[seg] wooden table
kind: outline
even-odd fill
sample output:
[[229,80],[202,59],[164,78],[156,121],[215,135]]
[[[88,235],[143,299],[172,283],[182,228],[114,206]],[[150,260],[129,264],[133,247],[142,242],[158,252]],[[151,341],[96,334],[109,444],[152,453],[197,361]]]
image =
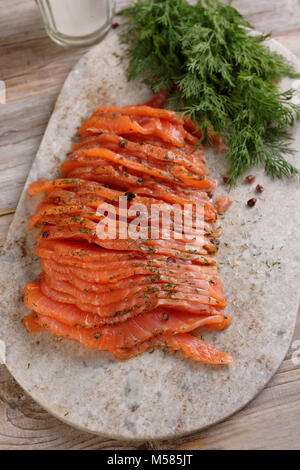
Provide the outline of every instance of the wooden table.
[[[300,449],[300,367],[293,364],[292,355],[297,350],[291,348],[277,373],[259,396],[240,412],[222,423],[200,433],[177,441],[161,442],[149,442],[137,445],[132,443],[107,440],[74,429],[63,424],[44,411],[25,394],[10,375],[4,365],[0,366],[0,449],[186,449]],[[46,34],[34,0],[0,0],[0,80],[5,80],[7,91],[7,104],[0,107],[0,244],[3,243],[23,186],[62,84],[70,70],[86,49],[64,49],[52,43]],[[268,32],[291,50],[300,58],[300,0],[236,0],[235,4],[260,31]],[[300,340],[300,322],[299,318],[293,341]]]

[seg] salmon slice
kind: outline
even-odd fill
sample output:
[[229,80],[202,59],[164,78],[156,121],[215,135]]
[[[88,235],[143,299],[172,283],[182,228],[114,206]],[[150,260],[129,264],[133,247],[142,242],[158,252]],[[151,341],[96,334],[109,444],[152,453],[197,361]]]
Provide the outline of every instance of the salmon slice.
[[[198,264],[216,264],[214,256],[210,255],[206,245],[197,247],[197,244],[187,244],[173,243],[173,248],[171,248],[172,244],[172,240],[152,240],[150,244],[147,240],[138,241],[132,240],[103,240],[98,238],[96,231],[95,223],[87,219],[79,217],[81,224],[74,224],[72,220],[64,221],[60,220],[60,224],[56,225],[48,226],[42,230],[36,238],[39,242],[45,239],[52,240],[59,240],[63,239],[72,240],[81,240],[96,244],[109,250],[111,249],[121,251],[136,251],[147,254],[151,253],[155,253],[163,255],[176,257],[179,259],[193,260]],[[48,220],[49,224],[52,221]]]
[[[141,299],[147,307],[149,303],[155,299],[159,306],[170,305],[171,300],[175,309],[175,301],[179,305],[183,302],[187,305],[194,305],[197,301],[198,310],[193,309],[197,312],[205,306],[209,305],[211,307],[219,310],[225,307],[225,301],[221,303],[220,301],[210,296],[207,291],[198,289],[192,289],[187,286],[182,287],[179,289],[162,285],[149,285],[145,287],[133,289],[131,288],[122,292],[114,291],[106,294],[104,293],[99,294],[83,292],[66,283],[63,285],[52,279],[43,277],[40,283],[41,290],[47,297],[58,300],[64,303],[74,304],[83,310],[101,314],[106,307],[112,304],[115,311],[128,309],[127,304],[131,306],[133,302],[140,303]],[[124,309],[124,302],[126,302],[126,306]]]
[[[85,187],[78,188],[73,191],[56,188],[48,193],[43,204],[48,203],[62,206],[66,205],[85,206],[95,209],[105,202],[109,202],[109,204],[114,205],[118,215],[119,197],[127,198],[127,192],[120,191],[114,195],[109,197],[102,192],[100,197],[101,188],[95,191],[93,188]],[[202,214],[204,218],[206,227],[208,223],[215,222],[218,216],[215,208],[210,202],[199,198],[194,203],[188,202],[193,206],[192,214],[196,213],[196,208],[198,214]],[[166,211],[170,205],[168,202],[163,202],[150,196],[138,196],[136,193],[132,202],[127,200],[127,207],[130,208],[134,204],[142,204],[146,206],[150,215],[152,206],[157,205],[161,206],[161,212]],[[185,206],[186,215],[192,212]],[[183,210],[185,205],[177,202]],[[107,191],[107,187],[103,189]]]
[[214,291],[210,291],[211,296],[213,296],[217,299],[224,300],[224,296],[222,284],[219,278],[213,275],[203,275],[203,279],[195,279],[191,280],[190,277],[180,279],[172,276],[170,274],[166,275],[162,273],[147,275],[136,275],[119,280],[119,276],[115,276],[108,282],[101,282],[89,281],[76,276],[76,269],[71,270],[58,264],[55,264],[44,261],[43,266],[46,274],[52,281],[54,278],[57,282],[62,281],[67,282],[78,289],[87,293],[108,293],[130,288],[135,289],[140,286],[146,286],[150,284],[167,284],[167,288],[171,289],[183,287],[187,286],[191,289],[206,289],[208,284],[213,286]]
[[88,312],[84,312],[74,305],[66,304],[56,301],[45,296],[41,291],[39,283],[27,283],[24,290],[25,294],[24,300],[27,307],[37,313],[50,317],[52,317],[70,326],[80,326],[88,328],[96,328],[108,325],[114,325],[127,320],[135,316],[135,312],[128,312],[125,314],[114,317],[100,317],[99,315]]
[[177,283],[186,283],[192,285],[198,284],[207,279],[218,284],[215,280],[215,271],[205,266],[201,269],[193,269],[195,266],[188,267],[191,269],[163,266],[154,266],[137,263],[133,263],[130,267],[125,264],[117,273],[116,269],[108,265],[104,268],[98,270],[91,268],[81,268],[81,266],[61,264],[52,259],[47,259],[43,258],[41,261],[42,266],[47,272],[52,270],[60,272],[66,275],[75,275],[81,279],[94,283],[113,283],[118,282],[123,279],[139,275],[144,275],[159,276],[158,278],[163,280],[170,279],[177,279]]
[[168,274],[170,278],[176,276],[179,278],[186,276],[194,276],[195,279],[201,279],[204,272],[209,273],[214,271],[204,271],[200,265],[195,265],[189,262],[177,262],[176,264],[170,261],[168,257],[155,255],[149,255],[145,258],[141,257],[132,257],[130,254],[114,252],[111,253],[111,260],[108,258],[110,253],[106,254],[104,250],[103,255],[99,261],[74,258],[73,256],[57,256],[54,251],[38,246],[34,252],[44,260],[48,260],[66,267],[76,268],[88,271],[114,273],[118,268],[120,272],[128,270],[130,272],[134,271],[134,268],[149,268],[150,273],[156,269],[160,270],[160,274]]
[[[29,229],[33,229],[35,225],[46,220],[51,222],[52,219],[54,223],[59,223],[60,220],[64,220],[65,215],[83,214],[90,218],[94,219],[99,220],[99,217],[96,217],[95,212],[85,206],[79,205],[58,205],[42,203],[37,209],[34,215],[29,218]],[[73,218],[76,220],[76,217]]]
[[[105,216],[97,213],[98,208],[91,208],[84,205],[56,205],[43,203],[38,208],[35,214],[29,220],[29,228],[32,229],[38,224],[61,225],[59,226],[83,224],[85,219],[97,223],[110,219],[117,222],[117,225],[126,224],[125,230],[129,224],[135,219],[136,211],[141,206],[136,206],[132,208],[128,205],[128,211],[133,210],[129,214],[120,212],[118,207],[114,207],[110,204],[105,205]],[[202,251],[195,251],[199,254],[213,253],[217,250],[215,245],[210,240],[207,236],[213,236],[211,230],[211,226],[205,222],[201,222],[201,226],[196,229],[193,216],[196,217],[196,213],[185,213],[184,216],[185,228],[183,234],[182,226],[183,228],[182,216],[180,225],[176,222],[174,213],[172,207],[162,206],[159,203],[157,212],[161,217],[165,216],[170,222],[169,229],[166,229],[159,218],[155,235],[156,239],[160,238],[176,240],[179,240],[179,244],[186,243],[186,250],[191,250],[194,248],[189,244],[194,244],[196,235],[203,238],[204,243]],[[197,212],[198,217],[203,221],[202,210]],[[154,218],[146,214],[149,225]],[[152,244],[161,246],[161,242],[157,241]],[[93,225],[92,231],[96,230],[97,225]],[[151,229],[149,229],[147,234],[151,233]],[[182,247],[177,248],[182,252]],[[70,215],[73,217],[65,217]],[[122,230],[116,229],[120,232]]]
[[104,116],[107,114],[111,114],[116,113],[116,114],[133,116],[144,117],[150,117],[169,120],[167,121],[183,124],[184,121],[180,114],[176,113],[176,112],[164,109],[155,108],[145,105],[133,105],[131,106],[127,106],[122,108],[118,107],[110,106],[100,106],[94,110],[93,115],[100,116]]
[[224,214],[228,209],[231,205],[233,201],[232,200],[229,196],[220,196],[216,199],[215,204],[216,210],[217,210],[219,214]]
[[171,165],[175,164],[186,168],[200,175],[208,174],[208,170],[204,163],[204,157],[202,149],[197,151],[196,155],[187,155],[183,152],[179,150],[169,150],[154,144],[149,144],[142,142],[135,142],[110,134],[104,134],[89,137],[78,143],[74,143],[72,146],[73,151],[75,151],[72,155],[76,155],[76,150],[84,148],[90,148],[93,146],[101,146],[122,154],[133,155],[143,160],[162,163]]
[[[144,134],[147,135],[151,135],[156,138],[160,139],[162,142],[166,142],[180,148],[184,147],[185,142],[185,138],[187,137],[186,133],[182,125],[174,122],[172,123],[166,120],[156,118],[144,117],[140,117],[138,120],[139,124],[141,124],[143,128],[147,130],[152,130]],[[136,133],[137,135],[141,133]],[[195,142],[196,144],[197,138]]]
[[122,115],[117,115],[111,114],[104,117],[98,116],[94,116],[89,119],[79,128],[78,133],[79,136],[83,136],[95,133],[104,132],[108,132],[113,133],[119,135],[137,133],[144,135],[151,134],[153,129],[146,129],[139,125],[137,121],[133,120],[128,116]]
[[50,271],[53,269],[67,275],[74,275],[86,281],[98,283],[101,282],[103,283],[118,282],[123,279],[139,275],[149,275],[156,276],[154,275],[174,277],[179,280],[188,282],[198,280],[209,279],[216,274],[216,271],[207,266],[203,265],[200,270],[182,270],[174,268],[161,268],[154,266],[147,266],[147,265],[126,267],[121,271],[117,272],[113,269],[100,270],[86,269],[78,267],[62,265],[52,260],[41,259],[42,268],[46,271]]
[[[135,331],[126,331],[124,327],[121,335],[117,336],[113,330],[118,327],[105,328],[108,330],[108,334],[101,334],[101,331],[72,327],[66,325],[50,317],[40,315],[33,321],[44,329],[56,336],[73,340],[79,342],[88,349],[101,350],[106,350],[112,352],[119,359],[128,359],[150,348],[157,347],[167,347],[174,351],[180,350],[184,357],[208,364],[221,365],[228,365],[234,362],[231,356],[204,342],[191,335],[185,334],[170,335],[164,334],[155,338],[150,342],[146,340],[141,346],[132,346],[131,350],[127,345],[133,343],[136,338],[146,337],[145,330],[138,329],[135,337]],[[30,328],[31,324],[25,316],[24,326]],[[33,332],[29,329],[29,333]],[[124,346],[117,346],[120,344]]]
[[[154,196],[156,193],[158,198],[164,200],[171,201],[170,199],[164,191],[172,190],[173,198],[175,197],[180,201],[187,194],[187,190],[184,195],[179,186],[185,187],[185,183],[178,180],[175,182],[178,186],[178,191],[174,191],[174,180],[170,182],[169,187],[167,187],[168,181],[164,181],[166,185],[164,188],[161,183],[159,188],[154,184],[152,179],[146,176],[135,175],[124,169],[118,169],[112,166],[105,166],[91,167],[87,166],[83,167],[75,168],[66,175],[70,180],[75,179],[83,179],[88,180],[106,185],[114,186],[119,189],[132,190],[137,191],[135,190],[143,189],[138,194],[150,195]],[[195,180],[194,184],[186,189],[191,189],[195,188],[203,191],[210,192],[215,191],[216,186],[216,182],[207,178],[203,178],[199,177],[199,180]],[[154,189],[159,189],[161,190],[158,194]],[[154,192],[148,193],[151,188]]]
[[218,310],[225,306],[215,299],[211,298],[206,294],[202,295],[194,293],[192,295],[182,290],[180,292],[174,291],[165,291],[155,286],[151,286],[141,290],[131,290],[130,294],[121,299],[116,300],[114,295],[108,296],[102,295],[98,297],[97,303],[86,303],[86,297],[82,294],[76,297],[55,290],[46,285],[44,281],[40,283],[42,292],[50,298],[55,299],[63,303],[70,303],[75,305],[83,311],[95,313],[101,316],[113,316],[133,311],[136,313],[146,312],[159,307],[163,307],[183,310],[197,315],[206,313],[213,314]]
[[[147,283],[143,276],[135,276],[125,280],[111,284],[90,283],[79,278],[72,274],[71,278],[62,273],[50,269],[45,271],[48,284],[56,290],[70,294],[74,297],[66,302],[65,298],[61,301],[78,305],[83,311],[94,310],[93,305],[99,305],[99,297],[102,303],[108,298],[108,303],[113,302],[115,307],[116,302],[120,302],[124,299],[129,300],[129,294],[122,296],[122,291],[131,288],[130,296],[137,295],[136,304],[140,299],[140,286],[146,291],[142,295],[142,300],[146,294],[149,305],[149,297],[148,292],[157,292],[157,287],[162,288],[167,284],[164,297],[168,299],[169,292],[173,293],[173,284],[169,288],[169,283],[165,282],[162,287],[159,283],[154,285],[151,278]],[[225,302],[221,303],[216,302],[213,306],[212,303],[202,304],[198,303],[194,311],[198,314],[214,315],[220,313]],[[145,302],[139,304],[139,309],[145,308]],[[59,295],[56,291],[52,298],[58,298]],[[164,304],[167,309],[170,306],[164,301]],[[84,292],[84,296],[79,295],[79,291]],[[189,294],[193,299],[193,293]],[[54,281],[53,275],[56,276]],[[137,280],[141,277],[141,281]],[[191,311],[191,303],[189,306]],[[183,291],[188,290],[183,288]]]
[[[108,325],[115,325],[122,323],[138,316],[140,311],[134,308],[127,312],[112,316],[100,316],[90,311],[86,312],[74,305],[66,303],[56,295],[56,299],[49,297],[42,292],[40,283],[27,283],[24,290],[25,294],[25,302],[28,307],[38,314],[52,317],[70,326],[80,326],[86,328],[96,328]],[[203,326],[215,329],[223,329],[230,324],[230,317],[217,311],[210,314],[205,312],[201,315],[191,315],[198,327]],[[186,313],[174,310],[158,308],[153,310],[151,313],[160,314],[164,317],[168,317],[176,313],[176,318],[188,318]],[[150,312],[146,312],[142,315],[148,315]],[[200,316],[204,322],[199,321]]]
[[[85,303],[95,305],[103,305],[120,301],[133,295],[138,296],[152,292],[157,292],[159,298],[166,296],[172,297],[173,294],[182,296],[181,298],[193,298],[194,300],[200,296],[211,297],[210,305],[214,305],[218,308],[225,307],[225,299],[218,296],[215,290],[212,289],[210,283],[206,281],[200,281],[199,285],[202,285],[203,288],[196,287],[197,283],[192,286],[188,284],[178,282],[177,284],[170,282],[157,282],[145,284],[130,285],[122,289],[118,284],[117,289],[109,289],[105,292],[98,292],[83,290],[79,289],[67,280],[63,282],[54,277],[47,275],[41,280],[41,289],[44,284],[56,291],[53,297],[54,299],[57,291],[71,296],[72,301],[66,303],[74,303],[74,298],[80,299]],[[44,293],[50,297],[48,293]],[[183,297],[182,294],[186,295]]]
[[[98,115],[100,116],[94,115],[79,128],[78,133],[79,137],[84,137],[95,134],[104,132],[113,133],[119,136],[125,136],[133,134],[144,136],[145,135],[152,135],[159,138],[164,142],[168,142],[177,147],[183,147],[185,142],[185,138],[189,138],[188,134],[180,123],[170,122],[168,120],[151,117],[137,117],[137,119],[132,119],[127,115],[120,115],[113,113],[112,114]],[[196,144],[198,140],[195,136],[192,143]]]
[[[82,150],[77,150],[73,158],[62,165],[61,170],[64,176],[75,178],[80,178],[84,179],[81,174],[86,168],[95,173],[100,177],[100,174],[112,177],[128,173],[127,180],[133,184],[139,185],[138,180],[145,175],[156,178],[164,182],[169,185],[175,184],[197,189],[208,191],[214,191],[216,186],[215,181],[207,178],[204,174],[201,175],[192,173],[183,167],[172,167],[169,165],[164,165],[170,170],[167,172],[162,169],[157,169],[154,165],[150,166],[146,166],[122,155],[115,154],[107,149],[103,148],[95,147]],[[122,165],[123,169],[119,170],[114,166],[107,167],[102,162],[99,156],[105,152],[107,159],[115,165]],[[121,181],[123,182],[123,176]]]
[[[94,180],[75,178],[65,178],[49,181],[43,179],[29,185],[28,189],[29,195],[35,195],[41,193],[50,193],[56,188],[76,191],[77,194],[88,193],[95,196],[99,196],[106,200],[111,201],[117,200],[119,196],[124,195],[124,191],[114,190]],[[196,193],[183,188],[168,188],[160,183],[156,182],[154,183],[150,180],[141,179],[139,183],[136,179],[134,186],[130,185],[127,177],[125,175],[126,186],[126,190],[133,191],[139,195],[150,196],[156,199],[172,203],[187,204],[192,202],[203,203],[203,199],[207,198],[206,193],[200,193],[200,200]],[[90,177],[90,170],[86,168],[84,174]],[[207,204],[212,209],[213,207],[208,201]]]
[[179,350],[185,358],[192,359],[198,362],[211,365],[230,365],[234,363],[233,358],[228,354],[221,351],[217,348],[202,341],[190,334],[179,334],[177,335],[162,335],[150,341],[137,345],[131,349],[125,350],[125,349],[112,352],[118,360],[128,360],[148,350],[152,350],[158,347],[164,347],[169,349],[174,352]]
[[29,316],[24,317],[22,321],[23,321],[23,324],[27,331],[27,332],[31,334],[40,332],[45,330],[42,325],[39,325],[33,317],[28,315]]
[[126,168],[128,171],[152,176],[158,179],[172,183],[182,182],[191,187],[203,189],[204,183],[199,184],[205,179],[205,184],[208,184],[204,171],[194,170],[193,167],[188,170],[183,166],[173,165],[167,160],[159,163],[148,165],[142,158],[139,162],[137,157],[130,155],[116,153],[104,147],[92,146],[88,148],[82,148],[73,153],[70,157],[61,167],[61,171],[63,175],[69,174],[73,169],[87,166],[94,167],[98,167],[103,164],[103,160],[107,160],[115,164],[119,164]]
[[[191,273],[199,274],[216,272],[213,268],[214,264],[206,268],[205,264],[199,264],[193,259],[177,259],[164,255],[159,255],[150,251],[149,253],[129,251],[110,251],[100,248],[98,252],[93,251],[91,257],[87,251],[88,247],[84,249],[78,248],[81,244],[80,242],[74,242],[74,250],[67,251],[70,241],[44,240],[35,248],[35,253],[42,258],[55,261],[66,266],[74,266],[94,271],[101,270],[113,271],[118,268],[130,267],[131,268],[146,266],[150,267],[166,269],[171,276],[173,270],[177,274],[188,272],[188,276]],[[66,242],[66,246],[62,245]]]

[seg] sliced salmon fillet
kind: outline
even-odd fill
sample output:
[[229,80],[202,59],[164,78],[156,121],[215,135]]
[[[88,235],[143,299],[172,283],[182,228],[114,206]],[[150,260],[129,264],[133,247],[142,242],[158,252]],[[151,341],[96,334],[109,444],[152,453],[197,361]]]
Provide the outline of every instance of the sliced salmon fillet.
[[150,117],[154,118],[165,119],[172,122],[183,124],[184,121],[180,114],[176,113],[176,112],[160,108],[155,108],[145,105],[133,105],[129,106],[126,106],[122,108],[118,107],[110,106],[100,106],[96,108],[93,114],[95,116],[104,116],[107,114],[111,114],[116,113],[116,114],[133,116],[144,117]]
[[148,275],[134,275],[120,280],[118,275],[113,276],[108,282],[99,282],[91,281],[78,277],[76,269],[71,270],[58,264],[50,263],[44,260],[43,265],[45,274],[52,280],[58,281],[67,282],[78,289],[87,293],[110,293],[116,291],[121,291],[124,289],[135,289],[141,286],[146,286],[158,284],[167,284],[166,288],[171,290],[176,288],[191,289],[199,290],[206,289],[208,284],[214,288],[209,291],[212,296],[219,300],[224,301],[224,295],[220,279],[213,275],[202,275],[203,279],[192,279],[188,276],[181,279],[173,275],[160,273]]
[[[234,362],[231,356],[210,345],[199,340],[194,336],[186,334],[168,335],[164,334],[157,336],[151,341],[146,341],[140,345],[134,346],[131,348],[126,345],[135,342],[135,329],[132,333],[131,329],[123,329],[122,334],[117,336],[113,330],[117,327],[108,328],[109,335],[101,335],[101,331],[72,327],[66,325],[50,317],[39,315],[34,321],[38,325],[55,336],[70,339],[80,343],[89,349],[100,350],[107,350],[115,354],[117,358],[122,360],[131,358],[150,348],[157,347],[167,347],[174,351],[180,350],[184,357],[208,364],[221,365],[228,365]],[[26,316],[23,324],[29,328],[29,334],[33,322],[29,322]],[[137,337],[146,337],[146,334],[138,329]],[[125,346],[118,347],[121,342]],[[35,331],[38,327],[34,326]]]
[[[157,292],[159,299],[167,296],[172,297],[173,294],[182,298],[193,298],[194,301],[200,296],[212,298],[209,304],[214,306],[219,309],[225,307],[225,299],[217,296],[217,292],[210,287],[210,283],[206,281],[199,282],[203,288],[196,287],[197,283],[193,286],[183,283],[161,282],[157,282],[145,284],[137,284],[134,289],[132,284],[122,289],[118,284],[118,288],[112,289],[108,289],[106,293],[102,291],[98,292],[83,290],[79,289],[66,279],[64,282],[46,274],[41,281],[41,288],[44,284],[48,287],[56,291],[53,297],[54,299],[57,291],[71,296],[71,301],[66,303],[74,303],[74,298],[80,299],[85,303],[95,305],[104,305],[128,298],[133,295],[138,296],[152,292]],[[45,291],[45,295],[49,295]]]
[[[61,171],[65,177],[51,181],[41,180],[28,186],[29,195],[44,193],[44,199],[30,219],[29,229],[42,224],[42,230],[36,238],[38,242],[35,252],[40,258],[43,271],[39,282],[28,283],[25,288],[25,302],[34,315],[25,317],[24,325],[29,333],[48,331],[56,336],[72,339],[90,349],[110,351],[119,360],[128,359],[156,347],[165,347],[173,351],[180,350],[185,357],[209,364],[231,364],[233,360],[230,356],[188,334],[199,327],[222,331],[230,325],[231,317],[222,312],[226,304],[222,283],[218,275],[216,256],[221,231],[216,223],[232,201],[227,197],[219,197],[214,204],[211,200],[217,183],[208,176],[202,145],[197,146],[200,135],[194,123],[176,113],[157,107],[167,98],[162,91],[146,104],[123,107],[99,106],[78,131],[78,142],[74,142]],[[169,217],[170,225],[169,231],[159,220],[156,236],[146,231],[146,239],[117,237],[103,239],[96,230],[107,220],[116,220],[118,232],[125,223],[126,230],[135,217],[134,211],[125,218],[119,207],[120,196],[126,199],[129,210],[140,203],[148,209],[147,222],[153,221],[152,206],[159,206],[161,215]],[[182,237],[171,208],[172,203],[186,209],[185,216],[191,226]],[[204,223],[197,230],[198,238],[190,238],[196,215],[201,216]],[[109,204],[104,215],[96,211],[104,202]]]
[[202,265],[200,270],[180,270],[173,267],[171,268],[163,268],[148,266],[147,265],[126,267],[118,272],[114,269],[98,270],[81,268],[77,266],[68,266],[57,263],[53,260],[42,259],[41,262],[43,269],[48,272],[51,272],[51,269],[62,273],[66,275],[74,275],[86,281],[97,283],[114,283],[127,278],[139,275],[168,276],[169,278],[174,277],[183,282],[186,282],[198,280],[209,279],[217,273],[211,268],[213,267]]
[[177,147],[183,147],[186,139],[196,144],[198,140],[197,138],[189,134],[179,122],[171,122],[165,119],[155,117],[143,116],[132,118],[127,115],[122,115],[115,113],[94,115],[79,128],[78,135],[82,137],[104,132],[113,133],[120,136],[127,136],[133,134],[144,136],[145,135],[152,135],[160,139],[164,142],[168,142]]
[[[81,310],[78,306],[64,302],[56,296],[56,299],[49,297],[42,291],[39,283],[28,283],[25,288],[25,302],[28,307],[38,314],[52,317],[70,326],[79,326],[87,328],[95,328],[110,325],[116,325],[137,317],[139,313],[138,309],[133,308],[124,313],[119,313],[113,316],[101,316],[92,312]],[[196,327],[204,326],[211,329],[225,329],[230,323],[230,318],[229,316],[217,311],[209,313],[204,311],[202,315],[193,315],[191,317],[198,326]],[[189,314],[172,309],[157,308],[151,312],[159,313],[168,318],[175,313],[185,319],[189,318]],[[200,316],[204,322],[198,320]],[[148,315],[149,311],[143,314]]]
[[114,133],[118,135],[126,135],[134,133],[138,133],[143,135],[152,134],[153,130],[151,129],[146,129],[139,125],[138,122],[132,119],[128,116],[112,114],[104,116],[93,116],[89,119],[79,128],[78,133],[79,136],[89,135],[95,133],[103,132],[105,131]]
[[114,316],[132,311],[136,313],[148,312],[159,307],[178,309],[195,314],[214,314],[225,306],[215,299],[211,298],[207,295],[191,294],[182,290],[180,292],[166,291],[155,286],[148,287],[144,289],[131,290],[130,294],[120,299],[111,293],[111,296],[106,296],[102,294],[94,303],[86,303],[86,297],[81,293],[78,297],[52,289],[43,280],[40,285],[43,293],[50,298],[57,299],[63,303],[70,303],[75,305],[83,311],[95,313],[101,316]]
[[69,159],[61,167],[61,171],[63,175],[68,175],[73,169],[87,166],[99,168],[99,166],[104,165],[103,160],[109,161],[113,164],[118,164],[139,174],[145,174],[170,183],[183,183],[187,186],[200,189],[210,184],[210,180],[208,182],[204,171],[200,171],[191,167],[188,169],[183,166],[176,165],[171,165],[169,161],[161,161],[157,163],[152,162],[151,166],[143,159],[122,153],[116,153],[106,148],[96,146],[80,149],[73,153]]
[[27,283],[24,290],[25,294],[25,302],[27,306],[35,312],[47,316],[55,318],[63,323],[72,326],[80,325],[81,327],[94,328],[101,327],[107,325],[114,325],[127,320],[135,316],[135,312],[128,312],[122,315],[111,317],[102,317],[96,314],[89,312],[84,312],[74,305],[66,304],[46,297],[41,291],[39,283]]
[[[117,201],[119,196],[124,195],[124,191],[108,188],[106,182],[104,185],[99,182],[92,179],[91,169],[85,167],[83,176],[87,176],[87,179],[73,178],[65,178],[49,181],[43,179],[29,185],[28,189],[29,195],[35,195],[41,193],[52,193],[53,190],[59,188],[59,189],[76,191],[76,194],[89,194],[92,196],[98,196],[111,202]],[[192,202],[203,203],[208,206],[213,210],[213,205],[204,199],[207,198],[206,193],[200,193],[199,199],[199,193],[191,192],[187,189],[180,188],[169,188],[160,183],[142,178],[140,182],[134,179],[135,185],[130,185],[129,180],[125,174],[125,180],[123,177],[122,182],[126,181],[126,190],[133,191],[137,194],[153,198],[171,203],[187,204]],[[215,215],[218,211],[214,210]]]
[[219,214],[224,214],[228,209],[231,205],[233,201],[232,200],[229,196],[220,196],[216,199],[215,206]]
[[229,365],[234,363],[233,358],[228,354],[221,351],[215,347],[208,344],[189,334],[180,334],[176,335],[162,335],[151,340],[135,346],[134,348],[114,351],[113,354],[120,360],[128,360],[148,350],[152,351],[154,348],[161,347],[167,348],[175,352],[180,351],[185,358],[194,360],[205,364],[214,365]]
[[[130,185],[138,188],[142,186],[148,188],[154,187],[150,172],[151,171],[143,173],[142,167],[134,170],[127,162],[127,165],[119,168],[116,166],[105,166],[105,165],[78,167],[71,170],[66,176],[71,179],[85,179],[98,182],[104,184],[108,184],[120,188],[130,189]],[[161,173],[162,175],[154,177],[173,187],[175,185],[182,186],[209,192],[213,192],[216,187],[216,182],[204,176],[200,176],[193,178],[188,178],[186,177],[184,181],[175,177],[171,178],[166,178],[166,176]],[[125,171],[130,169],[131,172]],[[141,176],[145,174],[147,176]],[[88,151],[92,149],[87,149]]]
[[36,238],[39,242],[45,239],[52,240],[61,240],[63,239],[80,241],[81,240],[96,244],[107,249],[113,249],[121,251],[136,251],[147,254],[151,253],[155,253],[163,255],[176,257],[185,260],[192,260],[199,264],[210,264],[214,265],[216,262],[214,256],[210,254],[207,245],[197,247],[197,244],[190,244],[185,247],[174,241],[172,249],[172,241],[166,240],[157,241],[153,239],[151,244],[146,240],[139,241],[133,240],[129,241],[125,240],[107,240],[99,239],[96,232],[96,224],[88,219],[82,219],[82,223],[78,224],[74,224],[70,218],[66,223],[61,221],[58,225],[46,226]]
[[135,142],[110,134],[104,134],[88,137],[81,142],[72,144],[73,151],[75,152],[69,155],[76,155],[76,150],[84,148],[89,148],[96,146],[107,148],[119,153],[127,155],[132,155],[145,161],[149,159],[153,162],[157,162],[172,166],[173,162],[177,165],[182,166],[200,175],[208,174],[208,170],[205,165],[203,160],[204,158],[202,150],[197,152],[197,154],[187,155],[183,152],[179,150],[172,150],[166,149],[157,145],[144,143],[145,142]]
[[205,305],[220,310],[225,307],[225,302],[221,302],[213,297],[210,297],[208,291],[197,289],[191,289],[187,286],[177,289],[173,288],[169,289],[162,285],[150,285],[145,287],[133,289],[131,288],[122,292],[115,291],[105,294],[104,293],[98,294],[82,292],[73,287],[60,284],[48,278],[43,278],[40,283],[41,291],[50,298],[59,300],[64,303],[69,303],[74,304],[85,311],[90,311],[95,313],[123,311],[131,307],[134,302],[141,303],[141,309],[146,307],[150,304],[160,306],[172,306],[177,309],[183,303],[187,309],[194,311],[197,314]]

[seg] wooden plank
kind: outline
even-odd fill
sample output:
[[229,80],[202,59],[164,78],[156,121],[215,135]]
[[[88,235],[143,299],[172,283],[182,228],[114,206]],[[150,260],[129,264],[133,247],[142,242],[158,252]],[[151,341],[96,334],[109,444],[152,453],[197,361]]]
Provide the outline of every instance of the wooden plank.
[[4,216],[1,216],[0,219],[0,250],[3,245],[6,238],[6,235],[10,224],[13,218],[13,215],[15,214],[8,214]]
[[0,206],[0,210],[8,209],[16,207],[28,173],[40,143],[41,138],[43,134],[56,99],[56,93],[50,93],[39,96],[34,96],[15,102],[9,103],[3,106],[5,113],[0,111],[0,147],[1,151],[0,162],[0,185],[1,191]]
[[[52,417],[27,396],[15,382],[4,366],[0,366],[0,449],[133,449],[140,448],[167,449],[171,448],[182,449],[299,449],[300,387],[300,368],[290,360],[294,351],[292,347],[279,370],[261,394],[240,412],[223,422],[200,433],[174,441],[141,443],[135,444],[105,439],[70,428]],[[0,78],[6,81],[8,103],[0,108],[0,211],[6,211],[15,207],[61,86],[70,69],[86,49],[61,48],[50,41],[46,34],[34,0],[9,0],[0,0]],[[300,0],[272,0],[237,0],[233,3],[259,30],[270,32],[300,58]],[[3,243],[13,214],[7,214],[1,217],[0,213],[0,247]],[[293,340],[300,340],[300,320],[299,318]],[[117,1],[118,6],[126,4],[127,0]]]

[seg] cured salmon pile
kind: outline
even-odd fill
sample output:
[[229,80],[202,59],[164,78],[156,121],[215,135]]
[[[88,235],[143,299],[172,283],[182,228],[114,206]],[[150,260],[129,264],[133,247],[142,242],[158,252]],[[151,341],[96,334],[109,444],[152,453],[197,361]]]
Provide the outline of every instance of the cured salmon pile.
[[[184,357],[208,364],[229,364],[233,362],[231,356],[202,341],[190,333],[198,327],[221,331],[230,325],[230,316],[223,312],[226,303],[216,261],[220,232],[216,222],[231,202],[227,197],[220,197],[213,205],[212,198],[217,183],[208,177],[202,146],[197,146],[199,138],[194,124],[173,112],[157,107],[157,97],[146,104],[124,107],[100,106],[78,130],[78,138],[61,169],[62,178],[51,181],[41,180],[28,186],[30,195],[45,194],[44,199],[30,219],[30,228],[41,227],[35,252],[40,258],[43,271],[39,282],[29,282],[25,287],[25,303],[33,312],[22,320],[28,332],[48,331],[56,336],[77,341],[89,349],[110,351],[117,359],[125,360],[157,347],[163,347],[173,351],[179,350]],[[125,221],[125,229],[134,220],[130,210],[136,204],[149,209],[156,205],[163,207],[162,211],[174,204],[180,208],[196,206],[203,220],[201,231],[203,240],[176,237],[174,214],[170,218],[170,238],[166,237],[160,221],[158,236],[152,238],[148,231],[146,238],[124,238],[117,235],[112,239],[98,236],[97,228],[104,220],[116,218],[117,227],[124,226],[124,217],[119,205],[120,196],[127,202],[129,216]],[[196,215],[192,208],[184,215],[192,221]],[[103,216],[97,209],[105,203],[108,208]]]

